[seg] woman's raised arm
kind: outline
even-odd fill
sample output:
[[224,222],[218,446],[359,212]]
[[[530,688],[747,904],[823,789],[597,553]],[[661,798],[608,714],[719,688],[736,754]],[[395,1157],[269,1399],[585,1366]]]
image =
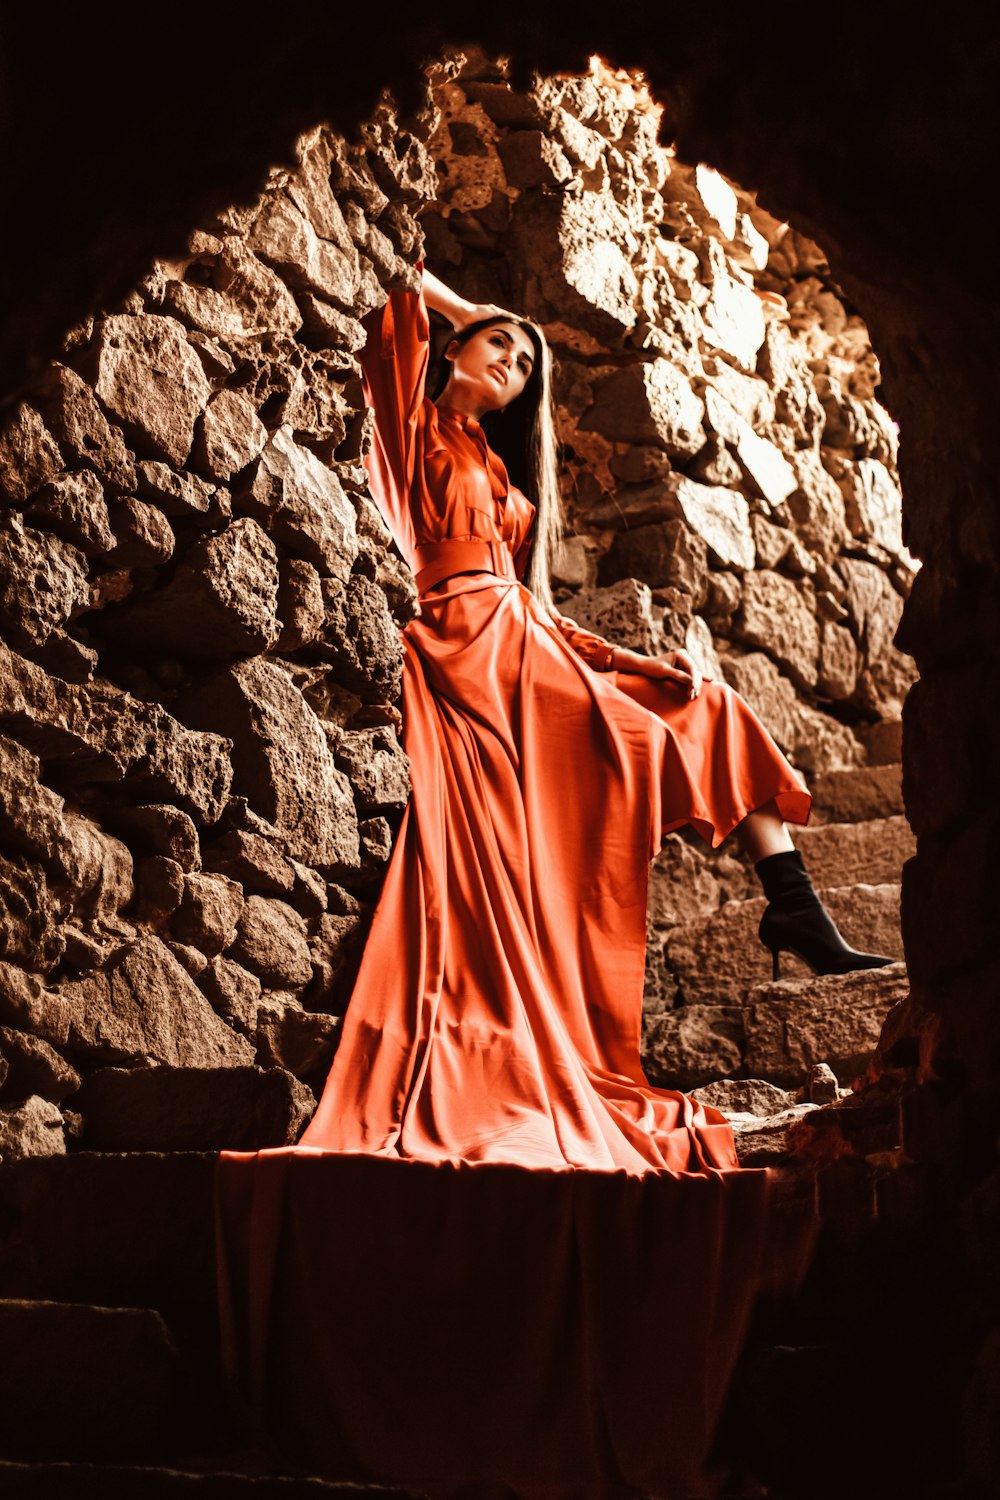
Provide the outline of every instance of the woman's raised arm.
[[426,305],[446,318],[458,332],[470,324],[486,318],[501,316],[512,317],[508,311],[494,304],[474,304],[456,293],[425,267],[423,271],[423,292]]

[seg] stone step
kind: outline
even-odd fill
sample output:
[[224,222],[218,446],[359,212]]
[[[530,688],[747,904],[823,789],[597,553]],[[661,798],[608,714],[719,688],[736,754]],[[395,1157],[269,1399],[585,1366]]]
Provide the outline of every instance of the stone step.
[[129,1069],[107,1067],[90,1074],[72,1099],[72,1108],[83,1116],[82,1143],[85,1149],[153,1152],[206,1151],[218,1149],[251,1150],[283,1145],[295,1139],[315,1108],[316,1099],[308,1087],[281,1068],[235,1067],[205,1068],[169,1067]]
[[5,1500],[162,1500],[188,1496],[192,1500],[367,1500],[412,1500],[412,1492],[318,1478],[189,1469],[180,1467],[73,1462],[24,1463],[0,1460],[0,1492]]
[[[738,1005],[753,986],[771,979],[772,957],[758,939],[757,929],[767,902],[763,896],[748,900],[728,902],[710,916],[674,928],[666,941],[666,961],[678,984],[682,1004]],[[823,901],[846,941],[860,949],[902,960],[903,954],[899,923],[899,883],[884,883],[820,889]],[[802,961],[783,953],[781,957],[781,977],[806,977],[811,971]]]
[[896,816],[904,813],[902,786],[902,767],[899,762],[883,765],[872,765],[823,773],[809,783],[813,798],[812,822],[859,822]]
[[916,840],[904,815],[846,823],[820,823],[815,826],[798,827],[793,830],[794,843],[801,852],[807,869],[815,885],[824,888],[841,888],[861,883],[880,884],[900,882],[904,863],[916,853]]
[[216,1156],[212,1153],[77,1153],[0,1164],[0,1296],[165,1309],[175,1305],[214,1308],[213,1184]]
[[861,970],[841,976],[814,976],[806,980],[784,980],[754,987],[743,1008],[744,1044],[744,1065],[751,1075],[787,1087],[798,1087],[816,1063],[828,1063],[841,1085],[849,1085],[863,1070],[875,1047],[888,1011],[909,994],[909,979],[903,962],[876,970]]
[[0,1453],[10,1457],[116,1457],[144,1454],[168,1441],[180,1418],[183,1383],[181,1359],[162,1317],[152,1309],[96,1306],[45,1300],[0,1299],[0,1347],[5,1351],[0,1366]]
[[[642,1053],[643,1066],[652,1084],[704,1094],[707,1103],[717,1102],[703,1086],[722,1080],[759,1081],[787,1091],[802,1088],[815,1064],[827,1063],[841,1087],[848,1087],[863,1070],[890,1009],[907,995],[909,986],[905,965],[897,963],[878,970],[863,970],[840,976],[812,976],[768,982],[750,989],[744,1004],[686,1004],[646,1017]],[[776,1113],[781,1113],[781,1100],[774,1100]]]

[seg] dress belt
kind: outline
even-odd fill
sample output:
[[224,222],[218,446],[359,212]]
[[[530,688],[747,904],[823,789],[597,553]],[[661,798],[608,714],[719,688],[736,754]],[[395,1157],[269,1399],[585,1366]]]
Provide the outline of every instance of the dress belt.
[[412,565],[418,592],[423,593],[454,574],[467,571],[491,572],[502,578],[516,579],[512,553],[507,543],[471,538],[448,538],[414,548]]

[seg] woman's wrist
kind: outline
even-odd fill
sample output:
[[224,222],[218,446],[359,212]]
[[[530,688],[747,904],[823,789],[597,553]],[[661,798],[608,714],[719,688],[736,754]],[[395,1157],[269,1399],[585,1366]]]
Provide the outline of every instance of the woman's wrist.
[[460,296],[424,267],[423,272],[423,290],[425,303],[429,308],[445,317],[457,331],[469,320],[475,306]]

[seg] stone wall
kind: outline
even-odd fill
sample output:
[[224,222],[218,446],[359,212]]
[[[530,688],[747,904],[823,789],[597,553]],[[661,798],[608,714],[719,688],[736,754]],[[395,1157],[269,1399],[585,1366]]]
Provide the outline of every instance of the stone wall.
[[[900,709],[916,672],[892,641],[918,564],[902,544],[897,425],[877,398],[878,366],[864,323],[839,291],[822,250],[710,167],[686,165],[656,139],[660,113],[637,77],[594,63],[587,77],[537,79],[528,90],[514,90],[504,69],[473,51],[457,76],[439,76],[434,93],[442,119],[428,145],[438,167],[438,198],[421,212],[429,265],[475,300],[500,302],[539,320],[553,346],[568,532],[555,569],[559,607],[582,624],[644,653],[680,646],[746,697],[817,794],[816,821],[842,821],[834,788],[845,770],[877,787],[884,765],[900,761]],[[699,927],[725,903],[759,897],[759,884],[731,841],[713,855],[691,831],[670,835],[653,867],[646,1000],[646,1066],[652,1077],[684,1088],[754,1071],[738,1007],[749,980],[765,977],[750,907],[723,926]],[[915,845],[901,813],[897,778],[863,826],[798,840],[821,885],[843,888],[866,882],[881,895],[852,892],[838,913],[857,941],[901,957],[898,872]],[[802,1082],[804,1070],[784,1065],[774,1080]]]
[[150,1149],[277,1144],[298,1134],[328,1069],[360,945],[408,790],[408,766],[397,737],[401,647],[396,627],[415,613],[415,590],[368,495],[361,458],[368,429],[355,353],[365,338],[359,320],[394,285],[412,285],[419,235],[411,207],[433,193],[434,175],[422,145],[381,108],[352,147],[323,127],[299,139],[295,169],[273,171],[260,198],[192,231],[183,258],[157,262],[131,295],[70,331],[60,357],[37,375],[0,434],[0,1158],[63,1152],[68,1140],[86,1148]]

